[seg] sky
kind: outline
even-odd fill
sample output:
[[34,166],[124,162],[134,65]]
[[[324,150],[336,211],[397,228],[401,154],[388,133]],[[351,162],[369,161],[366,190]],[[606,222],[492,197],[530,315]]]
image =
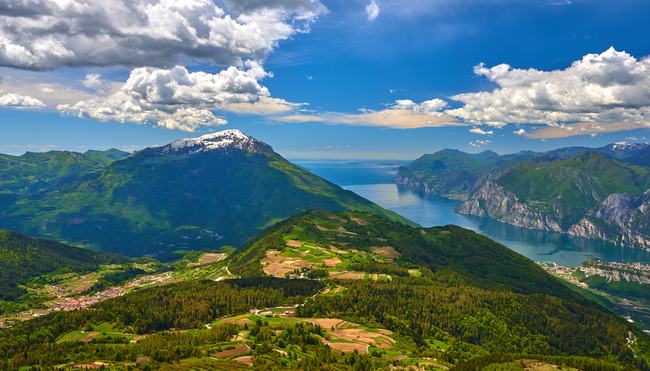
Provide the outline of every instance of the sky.
[[569,146],[599,147],[614,142],[650,142],[650,46],[647,29],[650,1],[550,0],[115,0],[5,0],[0,5],[0,153],[18,155],[30,151],[108,149],[137,150],[226,129],[237,129],[268,144],[286,158],[359,159],[411,159],[449,147],[472,153],[490,150],[503,154],[527,150],[542,151]]

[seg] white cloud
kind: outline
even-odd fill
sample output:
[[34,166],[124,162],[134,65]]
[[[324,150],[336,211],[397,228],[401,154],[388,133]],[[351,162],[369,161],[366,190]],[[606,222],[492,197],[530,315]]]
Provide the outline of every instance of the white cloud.
[[13,93],[10,93],[0,97],[0,106],[18,108],[42,108],[46,105],[41,101],[37,99],[31,97]]
[[[485,76],[499,86],[494,91],[460,94],[450,98],[465,103],[463,107],[444,112],[472,124],[485,124],[499,127],[506,123],[556,125],[561,127],[564,123],[577,122],[601,122],[606,123],[623,122],[650,125],[650,57],[639,60],[624,52],[618,52],[611,48],[601,54],[588,54],[565,70],[546,71],[514,69],[505,63],[488,69],[482,64],[475,67],[474,72],[478,75]],[[562,130],[571,131],[573,126],[563,126]]]
[[201,72],[190,73],[183,67],[178,66],[168,70],[145,67],[134,69],[129,78],[119,91],[106,97],[99,97],[74,104],[62,104],[56,108],[63,114],[104,121],[131,122],[162,128],[192,132],[201,126],[218,126],[226,124],[226,120],[214,116],[210,110],[215,109],[224,109],[230,105],[245,104],[254,104],[265,98],[270,110],[284,104],[292,109],[291,103],[270,100],[268,90],[256,81],[268,75],[258,63],[247,63],[248,71],[231,67],[216,74]]
[[105,81],[100,79],[101,75],[99,74],[87,74],[85,80],[82,80],[82,84],[86,87],[94,90],[99,92],[104,90],[107,84],[107,82]]
[[493,133],[493,131],[485,131],[479,128],[474,128],[470,129],[471,134],[472,133],[484,135],[492,135]]
[[437,117],[442,117],[444,112],[439,112],[446,107],[447,107],[447,103],[440,99],[433,99],[431,100],[422,102],[421,104],[417,104],[410,100],[396,100],[394,104],[390,106],[392,109],[405,110],[411,110],[415,112],[430,116]]
[[526,135],[527,135],[526,131],[524,129],[520,129],[516,131],[513,131],[513,133],[521,136]]
[[39,89],[42,93],[47,94],[52,94],[56,91],[54,89],[47,87],[40,87]]
[[316,0],[228,1],[230,8],[220,8],[211,0],[11,0],[0,2],[0,65],[21,69],[48,70],[64,67],[115,66],[137,67],[148,66],[167,68],[183,63],[186,58],[207,61],[220,65],[240,65],[243,58],[263,59],[279,42],[298,32],[308,32],[309,24],[328,10]]
[[487,140],[485,141],[478,140],[474,142],[476,143],[470,142],[470,143],[473,147],[477,147],[477,148],[481,146],[482,145],[486,145],[492,141]]
[[368,21],[372,21],[376,19],[379,15],[380,9],[376,1],[375,0],[371,0],[370,4],[366,6],[365,10],[366,12]]
[[628,141],[628,140],[632,141],[636,141],[640,140],[636,137],[626,137],[625,140]]

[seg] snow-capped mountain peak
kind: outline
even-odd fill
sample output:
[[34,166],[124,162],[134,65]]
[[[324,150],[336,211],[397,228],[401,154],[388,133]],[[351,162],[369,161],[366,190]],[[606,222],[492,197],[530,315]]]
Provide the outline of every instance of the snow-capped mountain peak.
[[177,140],[160,148],[157,152],[162,155],[171,154],[192,154],[219,149],[236,148],[236,149],[245,150],[256,152],[262,147],[269,147],[266,144],[246,135],[238,129],[229,129],[220,132],[208,134],[195,138],[186,138]]

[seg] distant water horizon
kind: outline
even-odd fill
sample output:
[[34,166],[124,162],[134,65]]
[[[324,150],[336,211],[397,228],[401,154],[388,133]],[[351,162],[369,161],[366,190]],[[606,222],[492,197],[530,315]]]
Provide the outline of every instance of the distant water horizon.
[[521,228],[492,219],[460,214],[453,210],[462,202],[438,196],[433,196],[413,191],[392,181],[397,167],[409,162],[404,161],[318,160],[294,159],[290,161],[329,181],[372,201],[381,206],[397,213],[424,227],[442,226],[452,224],[480,233],[535,261],[553,261],[560,265],[577,266],[587,259],[595,258],[611,262],[650,262],[650,252],[618,245],[606,241],[586,239],[559,233]]

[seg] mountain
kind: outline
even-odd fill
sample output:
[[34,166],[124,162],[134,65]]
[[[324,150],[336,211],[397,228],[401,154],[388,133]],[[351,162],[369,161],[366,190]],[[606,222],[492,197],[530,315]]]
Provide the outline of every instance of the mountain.
[[434,369],[491,370],[555,369],[606,370],[646,370],[650,337],[622,318],[582,296],[530,260],[477,233],[454,226],[417,229],[361,211],[327,212],[309,209],[275,224],[238,248],[231,256],[206,265],[176,266],[177,270],[136,280],[144,284],[118,296],[97,303],[88,309],[56,313],[23,322],[15,321],[11,328],[0,331],[0,367],[7,369],[39,365],[44,368],[64,364],[83,367],[98,362],[117,364],[138,363],[140,369],[181,370],[271,369],[276,370],[372,370],[405,369],[412,365]]
[[105,167],[114,160],[128,157],[128,153],[113,149],[106,151],[100,151],[90,150],[84,154],[75,152],[63,151],[52,151],[41,153],[28,152],[21,156],[13,156],[0,154],[0,194],[16,194],[23,193],[27,194],[53,190],[58,187],[68,184],[78,179],[86,174]]
[[299,211],[314,208],[333,211],[340,210],[362,210],[411,224],[408,220],[353,193],[345,190],[292,164],[273,151],[271,147],[236,130],[228,130],[196,138],[182,139],[161,147],[144,149],[124,159],[113,161],[106,167],[90,173],[71,183],[46,192],[0,198],[0,227],[17,231],[32,236],[40,236],[79,245],[136,256],[144,254],[161,254],[181,249],[197,250],[227,245],[238,245],[259,233],[262,229]]
[[461,213],[494,218],[506,223],[528,228],[567,233],[587,238],[605,239],[632,246],[650,248],[650,197],[645,192],[650,189],[650,170],[648,162],[650,147],[647,143],[633,144],[621,142],[593,149],[585,147],[571,147],[540,153],[523,152],[481,159],[456,151],[445,150],[429,155],[424,155],[408,166],[399,168],[394,180],[415,190],[465,201],[456,210]]
[[25,289],[20,287],[30,278],[57,271],[78,272],[96,270],[99,264],[118,264],[131,261],[124,256],[112,253],[102,253],[66,245],[43,239],[31,238],[12,231],[0,230],[0,301],[12,301],[27,293]]
[[645,205],[649,200],[645,193],[650,187],[650,168],[626,165],[597,152],[585,152],[566,160],[546,161],[535,163],[526,163],[511,169],[499,177],[486,183],[456,210],[460,213],[491,217],[507,223],[525,227],[567,233],[588,238],[599,238],[647,248],[650,234],[647,222],[649,218]]
[[642,150],[650,147],[649,143],[637,143],[617,142],[599,148],[581,147],[568,147],[546,152],[545,155],[555,157],[561,159],[567,159],[581,153],[589,151],[592,152],[600,152],[611,158],[618,160],[625,159],[633,155]]

